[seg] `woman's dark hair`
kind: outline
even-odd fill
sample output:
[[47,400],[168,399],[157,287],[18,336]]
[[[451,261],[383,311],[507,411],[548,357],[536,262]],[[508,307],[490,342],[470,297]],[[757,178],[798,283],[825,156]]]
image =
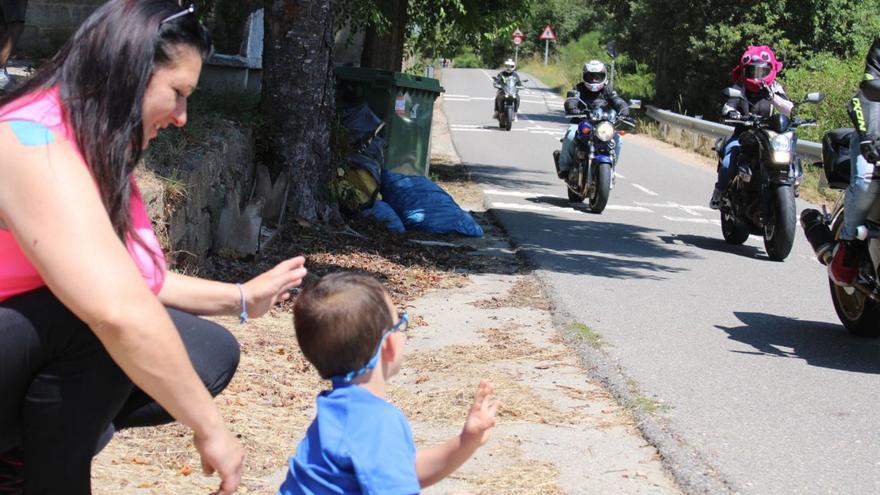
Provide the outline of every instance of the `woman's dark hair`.
[[78,146],[93,174],[114,229],[122,240],[128,232],[139,243],[139,238],[131,229],[129,202],[131,193],[131,175],[141,158],[145,134],[142,118],[142,106],[144,94],[155,68],[174,61],[182,44],[196,49],[204,60],[210,55],[211,38],[194,14],[182,15],[166,22],[161,21],[183,10],[175,0],[110,0],[91,14],[46,66],[0,100],[0,107],[22,96],[47,90],[55,86],[59,88],[65,116],[71,126]]
[[304,289],[297,298],[293,309],[295,330],[299,346],[307,360],[314,365],[321,377],[327,379],[359,369],[367,364],[381,339],[384,331],[393,324],[393,317],[385,300],[386,292],[381,283],[371,276],[349,272],[341,272],[325,276]]

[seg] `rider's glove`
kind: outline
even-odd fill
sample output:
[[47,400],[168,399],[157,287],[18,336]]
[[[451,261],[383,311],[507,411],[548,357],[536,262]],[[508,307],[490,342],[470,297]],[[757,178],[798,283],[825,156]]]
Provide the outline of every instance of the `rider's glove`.
[[873,163],[880,161],[880,138],[874,138],[876,139],[862,141],[860,144],[860,151],[862,155],[868,162]]
[[726,114],[726,118],[732,120],[740,120],[742,116],[739,111],[733,110],[731,111],[730,111]]
[[582,113],[579,107],[579,103],[577,99],[573,98],[571,99],[567,99],[564,103],[564,109],[566,114],[571,115],[577,115]]

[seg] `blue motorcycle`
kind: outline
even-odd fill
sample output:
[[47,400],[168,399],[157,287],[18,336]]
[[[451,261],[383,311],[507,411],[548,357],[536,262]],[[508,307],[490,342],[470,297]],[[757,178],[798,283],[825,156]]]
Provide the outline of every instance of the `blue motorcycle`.
[[[564,152],[571,153],[571,165],[568,170],[568,175],[563,177],[567,185],[568,199],[573,202],[582,202],[589,198],[589,211],[600,214],[606,207],[612,186],[615,166],[618,158],[619,140],[624,127],[631,128],[636,127],[633,122],[619,117],[616,110],[597,108],[583,114],[565,116],[577,124],[576,133],[568,150],[563,146]],[[558,154],[555,154],[558,168]],[[575,130],[573,125],[569,132]]]

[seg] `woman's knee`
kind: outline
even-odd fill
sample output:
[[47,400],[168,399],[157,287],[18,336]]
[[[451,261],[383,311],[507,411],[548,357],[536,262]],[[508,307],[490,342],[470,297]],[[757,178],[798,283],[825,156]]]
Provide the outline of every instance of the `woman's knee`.
[[233,335],[226,329],[220,325],[188,313],[173,309],[168,310],[180,334],[194,368],[212,395],[218,395],[228,384],[236,372],[240,359],[240,345]]

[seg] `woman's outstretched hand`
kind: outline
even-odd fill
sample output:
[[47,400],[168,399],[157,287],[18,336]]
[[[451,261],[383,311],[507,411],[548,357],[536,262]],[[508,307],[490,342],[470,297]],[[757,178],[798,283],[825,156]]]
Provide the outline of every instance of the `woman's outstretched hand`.
[[300,256],[283,261],[271,269],[243,284],[243,289],[247,302],[247,308],[248,316],[252,318],[260,317],[269,311],[276,302],[286,300],[290,298],[289,290],[299,286],[307,273],[304,257]]
[[216,433],[205,437],[194,435],[194,445],[200,454],[203,471],[207,476],[216,472],[222,480],[219,489],[214,493],[218,495],[227,495],[235,493],[240,484],[244,460],[244,449],[235,437],[225,428],[220,428]]

